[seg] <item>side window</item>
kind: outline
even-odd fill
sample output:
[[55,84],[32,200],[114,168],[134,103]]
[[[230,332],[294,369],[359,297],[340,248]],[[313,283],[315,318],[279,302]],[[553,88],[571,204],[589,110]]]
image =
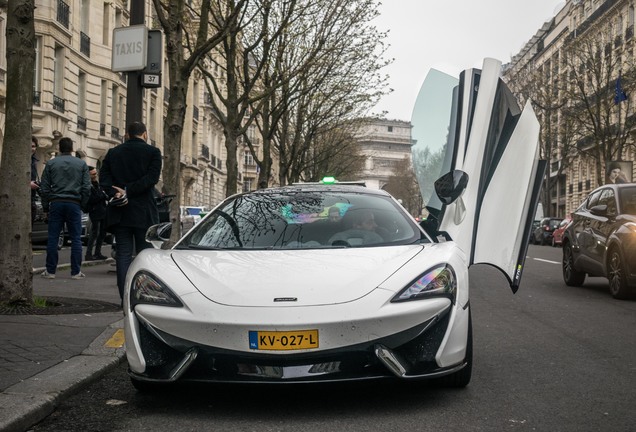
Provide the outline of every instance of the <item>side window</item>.
[[601,194],[598,203],[600,205],[607,205],[607,215],[615,215],[617,211],[616,201],[613,189],[604,189]]
[[598,204],[599,199],[602,191],[596,191],[589,197],[587,203],[586,207],[588,210]]

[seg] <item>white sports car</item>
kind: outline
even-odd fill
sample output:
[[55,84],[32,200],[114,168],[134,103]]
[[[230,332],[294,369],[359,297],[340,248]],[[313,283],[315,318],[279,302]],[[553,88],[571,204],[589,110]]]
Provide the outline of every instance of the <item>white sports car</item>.
[[[170,250],[148,249],[137,255],[128,272],[124,305],[127,356],[132,382],[139,390],[174,381],[249,382],[317,382],[383,378],[436,380],[454,387],[465,387],[471,379],[472,341],[468,269],[475,262],[496,265],[507,277],[514,292],[518,288],[544,164],[538,161],[538,124],[529,103],[522,112],[499,76],[500,62],[486,59],[482,70],[468,70],[457,80],[435,71],[428,75],[414,109],[413,133],[418,142],[413,157],[419,178],[433,176],[435,185],[421,185],[429,216],[422,226],[387,192],[349,185],[310,184],[267,189],[231,196],[214,209]],[[164,239],[165,225],[151,228],[147,237],[154,242]]]

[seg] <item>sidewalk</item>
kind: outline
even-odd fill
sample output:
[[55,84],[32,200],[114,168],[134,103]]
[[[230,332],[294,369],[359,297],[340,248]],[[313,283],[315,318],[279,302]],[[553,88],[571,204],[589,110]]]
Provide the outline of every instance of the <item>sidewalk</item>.
[[92,380],[96,379],[122,361],[124,355],[123,340],[123,315],[119,306],[120,300],[116,285],[114,266],[108,261],[83,263],[82,270],[87,276],[82,280],[71,280],[69,265],[59,265],[55,279],[43,279],[39,275],[44,269],[35,269],[33,280],[34,295],[54,299],[63,305],[59,310],[65,309],[62,314],[47,315],[41,314],[0,314],[0,431],[24,431],[53,412],[59,402]]

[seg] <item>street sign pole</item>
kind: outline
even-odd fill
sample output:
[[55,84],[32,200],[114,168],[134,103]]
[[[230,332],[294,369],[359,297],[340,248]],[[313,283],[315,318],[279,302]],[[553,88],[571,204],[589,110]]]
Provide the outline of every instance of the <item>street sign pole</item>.
[[[135,121],[142,121],[142,116],[143,112],[142,107],[142,97],[141,74],[140,70],[126,72],[128,73],[127,85],[126,127],[131,123]],[[145,24],[145,0],[131,0],[130,7],[130,25]]]

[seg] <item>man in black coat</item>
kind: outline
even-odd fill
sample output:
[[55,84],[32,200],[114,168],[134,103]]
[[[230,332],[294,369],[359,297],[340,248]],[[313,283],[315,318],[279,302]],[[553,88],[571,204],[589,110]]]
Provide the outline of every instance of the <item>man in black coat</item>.
[[148,136],[146,126],[140,122],[133,122],[127,126],[128,140],[107,152],[102,164],[99,179],[104,190],[110,198],[128,197],[125,205],[109,205],[107,209],[107,229],[114,235],[116,244],[116,257],[117,283],[120,295],[123,301],[125,278],[132,259],[134,246],[137,253],[151,245],[145,241],[145,233],[150,226],[159,222],[158,211],[153,191],[160,178],[162,163],[161,151],[146,143]]

